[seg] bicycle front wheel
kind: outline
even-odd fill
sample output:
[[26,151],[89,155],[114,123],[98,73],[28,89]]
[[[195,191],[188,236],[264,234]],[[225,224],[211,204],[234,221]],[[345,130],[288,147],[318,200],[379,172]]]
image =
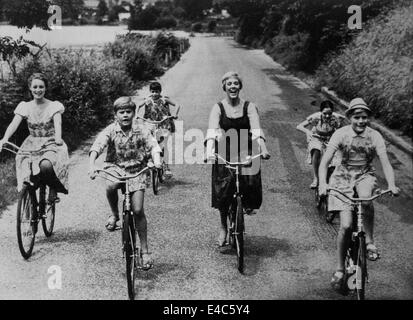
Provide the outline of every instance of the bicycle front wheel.
[[36,230],[37,223],[35,215],[36,209],[35,202],[36,204],[35,194],[31,187],[24,185],[22,190],[20,193],[17,208],[17,233],[18,245],[21,253],[24,259],[28,259],[31,255],[33,250],[35,238]]
[[242,203],[241,199],[238,195],[237,200],[236,218],[235,225],[235,239],[237,254],[238,265],[238,269],[240,273],[243,273],[244,269],[244,219]]
[[135,300],[135,288],[136,268],[137,264],[136,259],[136,239],[135,228],[133,218],[129,212],[126,212],[123,218],[123,229],[124,251],[126,263],[126,273],[128,292],[128,296],[130,300]]
[[357,259],[356,283],[357,300],[364,300],[365,298],[365,287],[367,275],[366,252],[366,243],[364,235],[359,236],[359,245]]
[[48,198],[49,194],[51,190],[50,187],[47,187],[48,191],[46,195],[46,192],[40,193],[44,195],[44,199],[40,199],[41,202],[45,203],[44,210],[42,218],[42,225],[44,233],[46,237],[50,237],[53,233],[54,224],[55,220],[55,202],[49,203]]

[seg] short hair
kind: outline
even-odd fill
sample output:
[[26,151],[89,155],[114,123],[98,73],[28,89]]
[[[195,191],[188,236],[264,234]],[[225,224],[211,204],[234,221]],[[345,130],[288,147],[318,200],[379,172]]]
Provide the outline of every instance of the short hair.
[[222,84],[223,91],[227,91],[225,89],[226,81],[230,78],[232,77],[238,79],[238,80],[240,84],[240,90],[242,89],[243,85],[242,79],[237,72],[232,71],[228,71],[230,72],[225,73],[222,78],[221,80]]
[[131,97],[125,96],[124,96],[115,100],[114,105],[113,103],[114,112],[116,113],[118,110],[123,109],[130,109],[134,111],[135,113],[136,109],[136,104],[132,101]]
[[154,90],[155,91],[162,91],[162,87],[160,83],[158,82],[152,82],[149,87],[150,91]]
[[40,73],[33,73],[28,79],[28,86],[30,89],[33,80],[40,80],[44,82],[46,89],[48,88],[48,81],[45,75],[44,74],[39,72]]
[[328,100],[325,100],[320,103],[320,111],[322,111],[327,108],[329,108],[333,111],[334,110],[334,106],[332,102]]

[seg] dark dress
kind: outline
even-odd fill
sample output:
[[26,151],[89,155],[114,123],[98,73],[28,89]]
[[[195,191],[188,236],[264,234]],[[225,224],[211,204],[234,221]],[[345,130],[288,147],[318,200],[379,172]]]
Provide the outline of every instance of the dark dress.
[[[234,193],[236,189],[235,180],[235,172],[225,167],[225,165],[216,161],[212,167],[212,207],[222,210],[226,210],[231,202]],[[246,144],[241,142],[242,134],[239,132],[243,129],[248,129],[248,155],[252,155],[252,142],[250,129],[250,122],[248,116],[248,101],[246,101],[243,107],[243,116],[235,119],[227,117],[224,107],[220,101],[218,104],[221,111],[220,123],[220,128],[226,132],[231,129],[235,129],[237,133],[238,143],[238,159],[235,161],[244,161],[246,158],[240,159],[240,153],[246,153],[247,150],[241,150],[239,149]],[[243,206],[246,208],[259,209],[262,202],[262,194],[261,174],[260,169],[256,175],[240,175],[240,189],[242,196]],[[231,156],[230,139],[221,139],[220,142],[215,141],[215,150],[228,161],[232,161],[236,160]],[[219,150],[224,150],[222,143],[225,144],[226,155],[222,154]]]

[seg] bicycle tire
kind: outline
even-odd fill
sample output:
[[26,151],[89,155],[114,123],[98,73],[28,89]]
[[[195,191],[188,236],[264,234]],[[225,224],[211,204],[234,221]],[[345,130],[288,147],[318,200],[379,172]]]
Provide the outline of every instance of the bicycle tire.
[[35,212],[36,208],[35,206],[36,200],[32,198],[35,197],[34,189],[33,191],[30,186],[24,185],[20,193],[17,208],[17,236],[19,249],[24,259],[28,259],[32,254],[33,249],[35,240],[36,229]]
[[244,219],[242,203],[241,199],[238,195],[237,200],[236,214],[235,231],[235,238],[237,254],[238,271],[241,273],[245,272],[244,271]]
[[128,296],[130,300],[135,300],[135,289],[136,267],[136,242],[135,228],[131,214],[129,212],[125,212],[123,219],[123,228],[122,230],[123,234],[124,246],[124,250],[126,266],[126,276],[127,280]]
[[48,192],[43,192],[44,199],[39,199],[39,202],[41,202],[45,203],[44,209],[44,213],[42,217],[42,226],[45,236],[48,237],[52,236],[55,220],[55,212],[56,206],[55,202],[51,203],[48,203],[47,199],[51,189],[48,186]]
[[365,300],[365,287],[367,274],[366,255],[366,242],[365,237],[366,236],[362,235],[359,238],[359,244],[357,258],[357,272],[359,273],[356,278],[357,283],[356,287],[357,297],[358,300]]
[[158,170],[156,169],[151,171],[152,179],[152,185],[153,191],[155,195],[158,195],[159,185],[159,181]]

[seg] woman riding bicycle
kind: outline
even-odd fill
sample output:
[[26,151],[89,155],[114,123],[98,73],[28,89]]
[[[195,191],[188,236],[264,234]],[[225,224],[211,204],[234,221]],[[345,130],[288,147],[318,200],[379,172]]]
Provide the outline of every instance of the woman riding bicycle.
[[[229,161],[244,161],[245,157],[252,154],[252,150],[260,150],[264,158],[270,158],[265,143],[265,138],[261,128],[257,108],[253,103],[244,100],[239,97],[239,93],[243,86],[241,77],[235,72],[228,72],[222,78],[222,87],[226,94],[226,98],[213,106],[210,114],[208,131],[205,143],[207,148],[206,150],[207,158],[214,157],[215,152],[220,153],[223,157]],[[218,241],[218,246],[223,246],[227,244],[227,214],[228,208],[235,190],[235,183],[230,170],[216,160],[212,167],[212,207],[216,208],[220,211],[221,223]],[[241,175],[241,193],[244,195],[243,202],[247,214],[255,214],[254,209],[259,209],[262,202],[261,172],[259,171],[253,175]],[[237,141],[229,139],[233,132]]]
[[[299,124],[296,128],[307,135],[308,149],[308,161],[313,167],[314,179],[309,188],[315,189],[318,185],[318,170],[322,155],[324,154],[328,141],[337,128],[341,127],[345,117],[335,112],[333,104],[331,101],[326,100],[321,102],[320,107],[320,111],[312,114],[305,120]],[[306,127],[312,125],[312,130],[307,129]]]
[[[371,110],[361,98],[356,98],[351,101],[346,114],[351,124],[337,130],[331,138],[320,164],[319,174],[320,178],[319,192],[321,196],[327,194],[327,184],[326,179],[328,166],[336,151],[340,151],[342,156],[341,164],[336,167],[330,179],[329,186],[340,190],[351,197],[355,191],[360,198],[369,198],[376,191],[377,181],[372,163],[376,155],[379,157],[388,186],[394,195],[398,195],[399,191],[395,184],[394,173],[387,155],[384,139],[379,132],[368,126]],[[328,206],[330,210],[340,211],[340,227],[337,238],[337,266],[331,282],[332,287],[340,293],[344,282],[344,270],[345,256],[350,238],[353,219],[351,205],[343,201],[331,192],[328,198]],[[371,202],[363,203],[365,214],[364,221],[367,249],[367,258],[373,261],[379,258],[379,253],[374,243],[373,233],[374,215],[374,209]]]
[[[57,192],[61,193],[68,194],[68,171],[69,159],[67,146],[62,139],[62,115],[64,111],[64,107],[62,103],[45,98],[48,82],[44,75],[40,73],[35,73],[29,77],[28,82],[29,89],[33,97],[32,101],[26,102],[20,102],[14,112],[15,116],[6,131],[2,140],[0,140],[0,152],[4,145],[16,131],[23,119],[26,119],[30,133],[21,146],[21,149],[28,150],[37,150],[51,142],[55,143],[44,148],[42,152],[38,153],[32,157],[33,163],[32,167],[34,178],[33,184],[37,185],[41,182],[47,184],[51,189],[49,196],[49,201],[58,201]],[[29,182],[31,173],[29,165],[29,155],[18,153],[16,157],[17,189],[21,192],[24,182]]]

